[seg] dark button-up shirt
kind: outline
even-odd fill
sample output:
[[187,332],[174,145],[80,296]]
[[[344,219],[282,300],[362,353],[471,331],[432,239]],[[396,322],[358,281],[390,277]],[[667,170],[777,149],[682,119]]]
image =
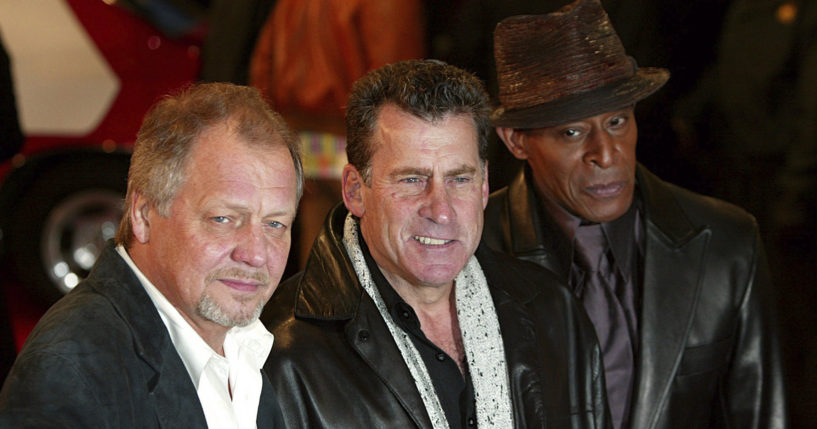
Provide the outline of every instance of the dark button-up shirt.
[[[638,317],[640,305],[641,271],[641,262],[644,254],[643,225],[640,209],[641,203],[636,190],[633,203],[625,214],[614,220],[602,223],[601,227],[613,258],[612,262],[621,276],[621,283],[615,287],[616,297],[623,310],[626,321],[625,337],[629,333],[629,342],[632,346],[632,356],[637,356],[638,332]],[[634,385],[635,371],[634,362],[627,368],[623,368],[619,365],[616,369],[617,376],[623,371],[624,375],[607,378],[608,401],[613,415],[614,427],[626,427],[632,402],[632,389]],[[545,196],[540,196],[544,212],[550,215],[565,235],[570,243],[573,243],[577,229],[587,221],[570,213],[553,200]],[[590,317],[598,333],[610,330],[620,332],[617,320],[608,320]],[[605,349],[605,367],[612,371],[615,361],[614,355],[608,356]],[[577,269],[578,263],[575,259],[571,261],[571,270]],[[628,392],[628,394],[610,394],[615,392]],[[571,285],[577,293],[578,285]]]

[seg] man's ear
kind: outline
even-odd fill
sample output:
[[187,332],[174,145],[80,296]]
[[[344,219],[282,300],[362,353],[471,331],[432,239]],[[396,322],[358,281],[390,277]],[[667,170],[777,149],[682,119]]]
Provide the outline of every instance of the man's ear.
[[130,210],[129,214],[134,237],[138,242],[144,244],[148,242],[150,233],[149,213],[152,208],[151,205],[146,198],[137,191],[133,191],[131,197],[131,203],[129,209]]
[[523,141],[525,136],[521,131],[512,128],[502,127],[496,127],[496,133],[505,144],[509,150],[517,159],[526,160],[528,157],[527,151]]
[[344,204],[351,213],[359,218],[365,213],[365,203],[362,194],[362,189],[365,185],[363,178],[357,168],[351,164],[346,164],[342,173],[342,193]]

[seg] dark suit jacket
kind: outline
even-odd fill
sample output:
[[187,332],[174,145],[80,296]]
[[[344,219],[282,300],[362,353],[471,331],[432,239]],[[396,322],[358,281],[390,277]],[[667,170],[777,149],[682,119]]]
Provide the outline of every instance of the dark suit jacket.
[[[174,346],[156,308],[130,268],[109,243],[86,280],[49,310],[38,323],[19,355],[0,393],[0,428],[44,427],[114,428],[205,428],[206,421],[195,387]],[[282,426],[269,383],[265,376],[257,422],[259,427]]]
[[[277,338],[265,368],[274,386],[288,428],[431,428],[431,423],[414,381],[387,327],[374,303],[360,285],[341,240],[347,210],[341,205],[331,212],[312,249],[304,272],[280,285],[262,317]],[[559,283],[552,274],[534,264],[519,261],[481,246],[475,253],[488,282],[501,329],[509,378],[515,428],[606,428],[609,422],[600,353],[591,324],[578,302]]]
[[[646,236],[638,352],[633,406],[630,420],[632,428],[778,428],[786,426],[785,403],[777,335],[765,256],[754,219],[736,206],[692,193],[662,181],[639,165],[637,177],[644,206]],[[525,175],[526,169],[509,186],[493,193],[486,210],[484,241],[494,248],[540,264],[567,278],[569,267],[569,247],[563,233],[547,220]]]

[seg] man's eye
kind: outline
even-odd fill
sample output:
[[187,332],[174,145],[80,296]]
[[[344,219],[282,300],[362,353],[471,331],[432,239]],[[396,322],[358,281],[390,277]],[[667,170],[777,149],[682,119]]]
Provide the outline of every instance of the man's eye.
[[277,221],[271,221],[267,223],[267,225],[273,228],[283,228],[286,226],[282,223]]
[[214,216],[210,218],[213,222],[222,224],[227,223],[231,220],[226,216]]
[[471,181],[471,177],[461,176],[460,177],[456,177],[452,180],[456,183],[468,183]]
[[569,129],[565,129],[562,133],[564,136],[572,138],[577,136],[580,135],[580,131],[576,129],[570,128]]
[[610,126],[615,127],[619,127],[623,125],[627,122],[627,117],[625,116],[617,116],[610,119]]
[[420,183],[421,179],[417,177],[408,177],[400,180],[401,183]]

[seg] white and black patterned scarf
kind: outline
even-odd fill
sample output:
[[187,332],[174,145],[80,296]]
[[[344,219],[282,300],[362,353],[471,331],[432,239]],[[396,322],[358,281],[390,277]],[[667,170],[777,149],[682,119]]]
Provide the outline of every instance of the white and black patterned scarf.
[[[457,314],[475,395],[477,419],[480,427],[510,428],[514,426],[508,376],[503,343],[495,308],[484,274],[476,258],[472,255],[467,264],[455,279],[455,294]],[[384,302],[373,282],[359,243],[356,221],[350,212],[345,220],[343,242],[352,262],[360,283],[375,303],[391,334],[414,380],[435,429],[448,429],[449,425],[424,362],[407,333],[396,326],[385,306]]]

